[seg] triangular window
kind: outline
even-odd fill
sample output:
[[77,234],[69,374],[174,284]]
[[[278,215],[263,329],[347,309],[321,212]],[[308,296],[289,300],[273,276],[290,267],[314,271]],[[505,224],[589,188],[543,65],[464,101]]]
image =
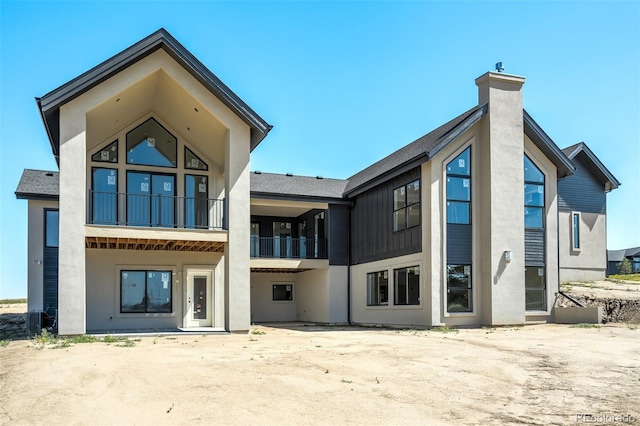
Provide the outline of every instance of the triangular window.
[[155,119],[151,118],[131,131],[126,135],[127,155],[127,164],[145,165],[163,167],[177,167],[177,139],[155,120]]
[[208,165],[193,152],[189,148],[185,147],[185,166],[184,164],[185,169],[202,170],[208,170]]
[[118,163],[118,140],[115,140],[96,153],[92,157],[92,161],[97,162],[101,162]]

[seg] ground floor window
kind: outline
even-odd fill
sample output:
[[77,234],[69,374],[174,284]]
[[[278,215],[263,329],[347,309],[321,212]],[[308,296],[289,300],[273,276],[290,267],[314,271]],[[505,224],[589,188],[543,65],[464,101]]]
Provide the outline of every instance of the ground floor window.
[[473,312],[472,297],[472,288],[471,265],[457,265],[447,265],[447,312],[453,313],[460,312]]
[[388,305],[388,270],[370,273],[367,274],[367,306],[375,306]]
[[272,301],[293,301],[293,288],[292,284],[274,284],[272,292]]
[[526,310],[546,310],[546,290],[545,267],[533,266],[527,266],[525,269],[525,288]]
[[121,272],[120,313],[172,313],[172,271],[166,270],[123,270]]
[[414,266],[395,270],[394,271],[394,305],[419,305],[420,301],[420,270],[419,266]]

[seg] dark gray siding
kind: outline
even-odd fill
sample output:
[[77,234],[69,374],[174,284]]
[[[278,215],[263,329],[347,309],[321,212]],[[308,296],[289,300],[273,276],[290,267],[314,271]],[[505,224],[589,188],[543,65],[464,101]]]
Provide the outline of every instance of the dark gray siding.
[[357,264],[405,255],[421,251],[421,225],[403,231],[393,232],[393,190],[401,186],[420,178],[420,166],[377,186],[357,196],[351,213],[351,232],[352,264]]
[[462,224],[447,224],[447,264],[472,264],[472,225]]
[[328,223],[329,245],[329,265],[348,265],[348,215],[348,206],[344,205],[329,205]]
[[43,280],[43,308],[50,320],[44,322],[43,326],[51,326],[55,317],[58,306],[58,269],[59,249],[56,247],[44,247],[43,266],[44,275]]
[[561,211],[576,211],[594,213],[605,213],[606,209],[606,195],[603,183],[598,180],[592,173],[585,162],[582,157],[585,154],[580,153],[572,160],[576,167],[575,173],[558,182],[558,206]]
[[525,265],[530,266],[545,266],[545,229],[525,229]]

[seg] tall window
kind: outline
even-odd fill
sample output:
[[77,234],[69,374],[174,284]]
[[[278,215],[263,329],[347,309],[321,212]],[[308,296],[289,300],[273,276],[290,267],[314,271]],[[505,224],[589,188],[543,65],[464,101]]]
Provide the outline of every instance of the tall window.
[[417,180],[395,189],[393,193],[394,203],[393,219],[394,227],[394,231],[398,231],[414,227],[420,225],[420,181]]
[[536,165],[525,154],[524,159],[524,167],[525,197],[524,203],[525,205],[525,228],[544,228],[544,218],[545,182],[544,175]]
[[184,202],[185,216],[185,228],[197,228],[206,229],[208,226],[209,206],[208,195],[208,177],[204,176],[185,174],[185,198]]
[[471,146],[465,150],[447,165],[447,223],[460,224],[470,224],[471,212],[471,171],[470,156]]
[[[524,155],[524,172],[525,198],[524,202],[525,206],[525,228],[543,230],[545,226],[545,179],[544,175],[538,167],[533,163],[529,157]],[[546,277],[544,264],[535,264],[525,263],[525,288],[526,310],[546,310]]]
[[121,273],[121,313],[172,313],[172,271],[168,270],[149,271],[129,270],[123,270]]
[[472,290],[471,265],[447,265],[447,312],[472,312],[473,308],[472,303]]
[[420,305],[420,273],[419,266],[415,266],[413,267],[403,268],[394,270],[394,305]]
[[527,266],[525,269],[525,288],[526,310],[546,310],[546,300],[545,269],[544,267],[534,266]]
[[92,186],[93,190],[92,194],[91,215],[92,223],[97,224],[114,225],[117,221],[117,189],[118,185],[117,176],[117,169],[99,168],[92,168]]
[[59,247],[59,210],[45,209],[45,247]]
[[580,248],[580,213],[572,213],[572,250],[579,250]]
[[388,305],[388,271],[375,272],[367,274],[367,306],[377,306]]

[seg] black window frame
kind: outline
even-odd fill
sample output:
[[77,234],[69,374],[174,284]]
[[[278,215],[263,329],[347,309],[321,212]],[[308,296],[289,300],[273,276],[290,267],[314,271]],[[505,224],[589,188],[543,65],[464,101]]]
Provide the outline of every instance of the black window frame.
[[[454,264],[448,264],[446,277],[447,287],[446,311],[450,314],[467,313],[473,313],[473,270],[471,264],[458,263]],[[450,310],[452,290],[454,290],[454,294],[462,294],[462,289],[466,290],[468,306],[464,309]],[[452,273],[451,269],[462,267],[462,277],[468,282],[466,287],[459,285],[455,286],[451,285],[452,277],[451,278]],[[467,273],[464,268],[469,268]]]
[[[524,221],[525,229],[546,229],[546,177],[544,173],[536,163],[525,153],[524,156],[537,170],[542,176],[542,182],[524,179],[524,189],[525,187],[524,196]],[[542,205],[528,204],[526,188],[528,184],[543,188],[542,197]],[[540,226],[527,226],[527,209],[535,209],[540,211],[541,221]],[[526,160],[522,160],[525,161],[525,167],[526,165]],[[526,177],[526,170],[525,175]]]
[[[417,227],[421,225],[421,179],[419,178],[413,180],[410,182],[393,189],[392,196],[392,202],[393,210],[392,214],[393,232],[400,232]],[[418,201],[409,204],[408,201],[409,186],[415,185],[417,182],[418,188]],[[404,206],[396,209],[395,202],[395,197],[396,191],[404,189]],[[416,205],[418,209],[418,223],[410,225],[410,213],[411,207],[415,207]],[[403,211],[404,213],[404,226],[401,228],[397,226],[396,215]]]
[[[473,194],[472,190],[473,186],[472,177],[472,147],[468,146],[453,159],[445,165],[446,175],[446,186],[445,190],[447,211],[446,212],[446,223],[453,224],[472,225],[472,204]],[[462,200],[455,198],[449,198],[449,180],[452,178],[469,180],[469,200]],[[450,221],[449,214],[449,207],[451,203],[462,204],[466,204],[468,221],[466,222],[454,221]],[[468,150],[468,174],[449,172],[448,169],[449,165],[456,161],[461,159],[460,157],[464,155]]]
[[[542,265],[529,265],[525,264],[524,278],[525,284],[525,311],[529,312],[534,311],[547,311],[547,282],[546,277],[547,271],[546,266]],[[532,292],[536,292],[541,293],[542,308],[536,308],[530,309],[528,308],[527,295]],[[527,275],[528,269],[534,269],[534,267],[537,271],[537,276],[542,278],[542,287],[533,287],[527,279],[531,275]],[[540,275],[540,269],[542,269],[542,275]]]
[[[294,293],[293,290],[293,283],[276,283],[272,285],[272,302],[293,302]],[[277,290],[283,289],[283,292],[278,291],[278,299],[277,296]],[[283,294],[283,297],[280,297],[279,294]]]
[[[187,170],[195,170],[203,172],[208,171],[209,169],[208,163],[202,160],[202,158],[198,155],[190,148],[185,144],[184,147],[184,169]],[[194,157],[203,165],[204,165],[204,168],[198,168],[190,166],[187,161],[187,154],[188,152]]]
[[[366,299],[367,306],[389,306],[389,275],[388,270],[381,270],[379,271],[371,272],[367,273],[366,278]],[[386,295],[381,290],[381,284],[380,279],[381,275],[385,281],[386,279],[385,287],[386,285]],[[370,297],[372,293],[371,288],[371,284],[374,284],[375,286],[376,301],[372,301]],[[370,277],[375,277],[375,282],[370,281]]]
[[[90,223],[95,224],[115,225],[119,223],[118,217],[119,213],[120,196],[118,195],[119,175],[119,169],[117,168],[106,167],[96,166],[91,166],[91,195],[90,206],[91,210],[89,216]],[[96,191],[95,190],[95,170],[102,170],[115,171],[115,176],[116,180],[115,185],[115,192],[112,193],[115,199],[115,210],[113,215],[115,219],[113,223],[109,223],[106,221],[96,221],[95,216],[96,209],[95,206]],[[104,194],[110,194],[109,192]]]
[[[394,306],[419,306],[421,303],[421,292],[420,269],[419,265],[406,266],[408,267],[397,268],[393,270],[393,280],[394,284],[393,288],[394,292]],[[409,270],[413,269],[417,269],[417,274],[413,274],[418,276],[417,297],[415,300],[410,300]],[[399,281],[398,276],[400,271],[405,271],[406,281],[404,284],[406,289],[405,293],[406,301],[405,303],[401,303],[399,296],[399,289],[398,291]]]
[[[99,150],[92,154],[91,159],[92,162],[104,163],[113,164],[117,164],[119,160],[119,139],[115,139],[115,140],[109,143]],[[114,160],[110,160],[96,159],[95,157],[104,152],[109,150],[109,149],[113,144],[115,147],[115,156]]]
[[174,164],[170,166],[143,163],[129,162],[128,156],[126,154],[129,152],[125,152],[125,164],[129,165],[151,167],[174,169],[178,169],[178,153],[180,142],[177,137],[158,121],[154,117],[150,117],[137,125],[133,128],[126,132],[124,144],[125,144],[125,150],[128,151],[129,149],[128,143],[129,135],[145,124],[150,121],[154,122],[170,135],[175,141],[175,155],[176,159]]
[[[183,201],[184,206],[183,208],[184,222],[183,226],[188,229],[209,229],[210,220],[209,213],[210,206],[209,197],[209,189],[210,191],[209,182],[210,180],[209,175],[189,173],[185,172],[183,175],[184,186]],[[194,199],[196,218],[198,217],[197,204],[198,200],[197,197],[187,197],[187,177],[193,177],[194,179],[201,178],[206,178],[206,191],[204,200],[206,204],[206,224],[202,225],[194,224],[194,226],[187,226],[188,214],[187,216],[188,202],[190,199]],[[177,202],[180,199],[176,197]],[[176,206],[176,210],[180,209]]]
[[[144,270],[140,269],[122,269],[120,272],[120,308],[119,310],[121,314],[144,314],[148,313],[167,314],[173,314],[173,271],[168,269],[147,269]],[[145,288],[144,293],[145,311],[123,311],[123,304],[122,306],[123,298],[123,273],[138,273],[143,272],[145,277]],[[169,302],[169,311],[161,310],[148,310],[149,303],[148,292],[148,273],[169,273],[169,294],[170,298]]]
[[[126,226],[131,227],[141,226],[146,227],[170,229],[178,227],[177,221],[178,217],[178,189],[177,187],[178,177],[182,174],[178,172],[170,173],[172,172],[157,171],[146,169],[132,169],[125,169],[125,181],[126,195],[124,211]],[[153,206],[152,202],[153,198],[153,189],[152,176],[168,176],[174,178],[172,189],[173,194],[169,196],[172,200],[173,206],[173,223],[169,226],[164,226],[153,221]],[[150,175],[149,188],[149,196],[145,196],[149,198],[149,222],[145,222],[137,223],[133,221],[130,221],[129,211],[131,196],[137,196],[138,194],[129,192],[129,176],[131,173],[146,174]]]
[[[43,210],[44,232],[44,248],[59,248],[59,234],[60,236],[59,229],[59,209],[53,208],[46,208]],[[57,213],[58,217],[58,224],[57,242],[55,245],[49,244],[49,213]]]

